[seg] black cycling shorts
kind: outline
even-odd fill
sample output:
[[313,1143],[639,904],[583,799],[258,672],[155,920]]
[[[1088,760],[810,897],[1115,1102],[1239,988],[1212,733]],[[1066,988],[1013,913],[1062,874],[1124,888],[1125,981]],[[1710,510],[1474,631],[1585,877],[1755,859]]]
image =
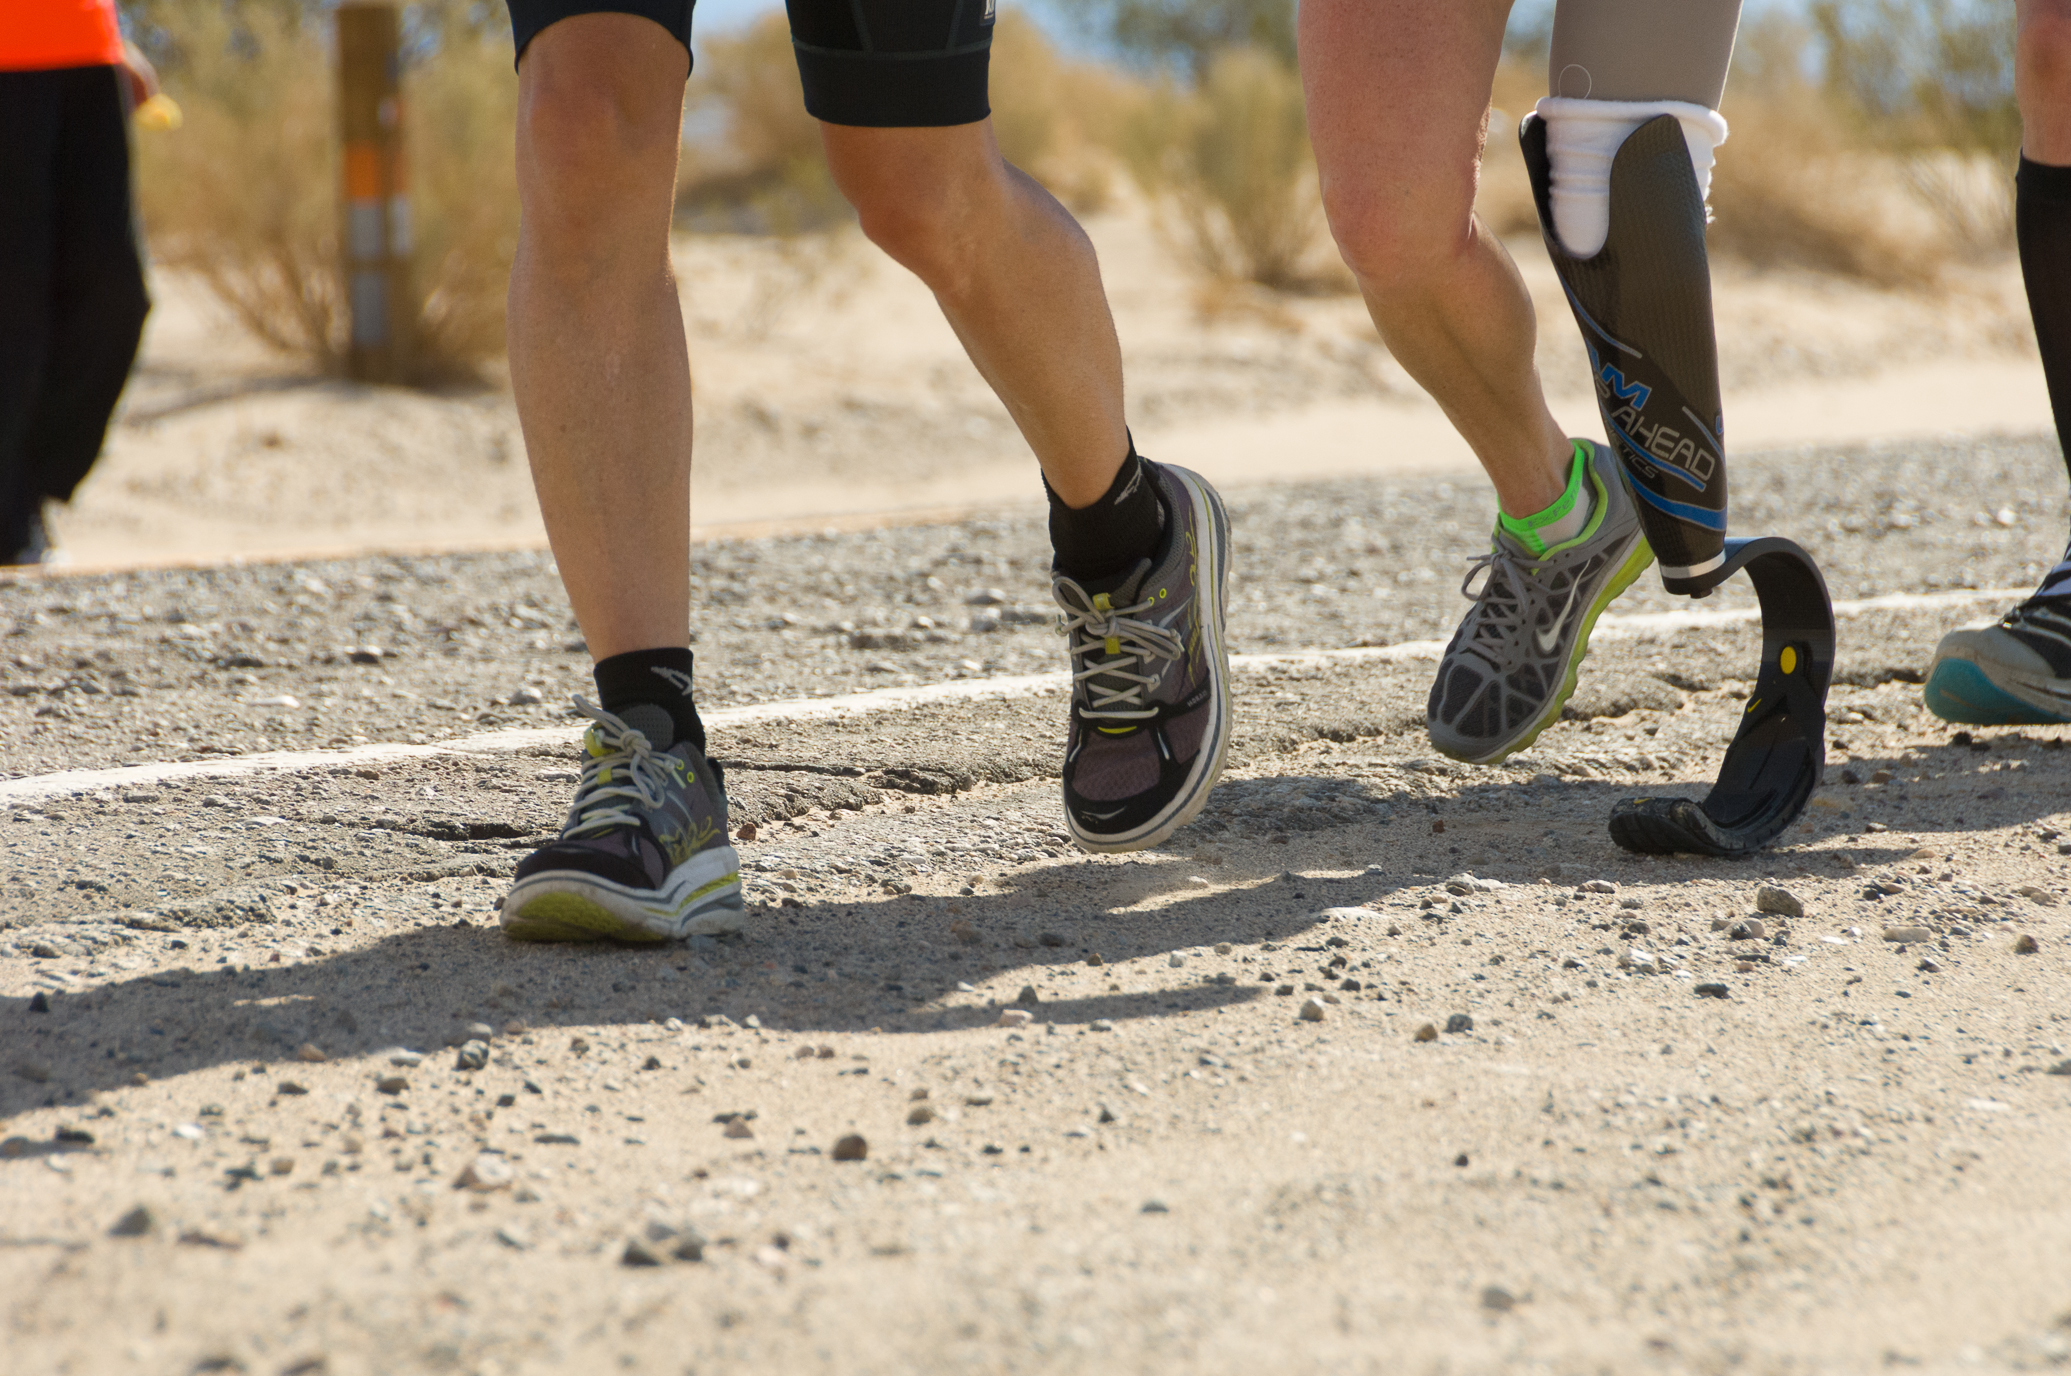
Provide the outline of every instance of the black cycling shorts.
[[[868,127],[939,127],[977,122],[988,117],[987,73],[997,0],[785,0],[808,113],[827,123]],[[689,47],[693,0],[508,0],[518,55],[546,26],[573,15],[596,12],[627,13],[654,20]]]

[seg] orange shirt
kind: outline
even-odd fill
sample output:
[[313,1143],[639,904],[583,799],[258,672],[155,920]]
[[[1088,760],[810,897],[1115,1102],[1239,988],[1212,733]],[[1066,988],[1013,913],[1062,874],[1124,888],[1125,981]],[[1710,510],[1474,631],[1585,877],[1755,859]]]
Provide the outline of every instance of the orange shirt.
[[0,0],[0,70],[35,70],[120,64],[124,53],[113,0]]

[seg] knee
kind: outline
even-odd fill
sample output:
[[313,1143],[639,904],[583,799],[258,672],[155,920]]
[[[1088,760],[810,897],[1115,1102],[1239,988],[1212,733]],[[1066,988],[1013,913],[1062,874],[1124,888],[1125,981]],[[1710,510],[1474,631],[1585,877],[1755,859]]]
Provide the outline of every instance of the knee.
[[2038,6],[2018,31],[2017,58],[2024,114],[2034,115],[2071,109],[2071,0],[2060,0]]
[[830,166],[838,186],[856,211],[865,236],[941,296],[955,298],[969,287],[988,236],[1006,233],[1007,168],[993,159],[970,155],[971,149],[926,147],[924,156],[907,156],[912,151],[892,146],[837,149],[830,139]]
[[526,54],[518,123],[518,166],[527,230],[555,239],[616,232],[626,214],[650,216],[672,197],[680,133],[681,81],[657,83],[641,70],[631,71],[585,51],[566,55],[545,44],[544,35]]
[[1427,286],[1462,251],[1471,236],[1471,196],[1450,215],[1433,199],[1408,191],[1396,196],[1372,186],[1324,188],[1325,215],[1342,257],[1364,289],[1379,301]]

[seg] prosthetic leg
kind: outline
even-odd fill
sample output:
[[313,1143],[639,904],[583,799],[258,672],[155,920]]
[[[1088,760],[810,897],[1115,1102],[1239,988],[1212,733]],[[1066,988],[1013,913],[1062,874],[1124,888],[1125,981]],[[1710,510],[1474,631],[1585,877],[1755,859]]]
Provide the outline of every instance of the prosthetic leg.
[[1764,644],[1757,681],[1713,789],[1702,802],[1680,797],[1633,797],[1616,804],[1609,824],[1614,839],[1627,850],[1743,855],[1766,846],[1797,819],[1823,775],[1825,700],[1833,667],[1835,624],[1823,577],[1803,550],[1784,537],[1727,538],[1727,476],[1704,234],[1705,209],[1682,128],[1674,115],[1654,117],[1625,138],[1610,166],[1609,231],[1601,249],[1587,258],[1569,255],[1555,229],[1546,124],[1537,114],[1526,118],[1520,135],[1546,243],[1587,347],[1606,432],[1625,468],[1667,591],[1700,599],[1735,573],[1746,571],[1761,603]]

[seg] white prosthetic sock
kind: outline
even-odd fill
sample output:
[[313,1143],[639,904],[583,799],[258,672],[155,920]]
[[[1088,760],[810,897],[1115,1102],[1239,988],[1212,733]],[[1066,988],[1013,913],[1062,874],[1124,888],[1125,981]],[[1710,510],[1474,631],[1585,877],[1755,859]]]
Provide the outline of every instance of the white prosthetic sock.
[[1548,97],[1539,101],[1535,110],[1545,125],[1551,177],[1550,198],[1555,231],[1563,248],[1575,258],[1590,258],[1602,249],[1608,235],[1610,178],[1614,157],[1628,136],[1643,124],[1661,115],[1673,115],[1681,125],[1689,150],[1701,200],[1708,199],[1715,148],[1729,136],[1726,121],[1714,110],[1695,104],[1671,101],[1632,102]]

